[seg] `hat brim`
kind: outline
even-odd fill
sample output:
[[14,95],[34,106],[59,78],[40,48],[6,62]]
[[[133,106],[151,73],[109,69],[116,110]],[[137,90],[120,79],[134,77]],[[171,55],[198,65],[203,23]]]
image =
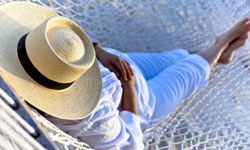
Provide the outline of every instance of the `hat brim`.
[[92,67],[86,72],[68,88],[61,90],[57,90],[49,89],[39,84],[30,77],[25,71],[21,65],[17,55],[17,45],[20,38],[25,34],[29,32],[50,17],[57,16],[59,15],[52,10],[34,3],[24,2],[13,2],[0,7],[0,75],[6,80],[16,93],[32,105],[50,115],[63,119],[72,120],[85,118],[95,109],[100,99],[102,88],[102,80],[98,64],[96,59]]

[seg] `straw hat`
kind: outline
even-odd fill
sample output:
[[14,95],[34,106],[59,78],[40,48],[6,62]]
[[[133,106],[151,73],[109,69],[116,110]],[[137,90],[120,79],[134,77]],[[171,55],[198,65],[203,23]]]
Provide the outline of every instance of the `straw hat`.
[[96,59],[94,49],[91,42],[85,32],[75,23],[69,19],[60,16],[52,10],[36,4],[28,2],[13,2],[0,7],[0,74],[10,85],[16,92],[20,96],[32,105],[48,114],[59,118],[72,120],[77,119],[81,119],[88,116],[95,108],[99,101],[102,88],[102,82],[99,68]]

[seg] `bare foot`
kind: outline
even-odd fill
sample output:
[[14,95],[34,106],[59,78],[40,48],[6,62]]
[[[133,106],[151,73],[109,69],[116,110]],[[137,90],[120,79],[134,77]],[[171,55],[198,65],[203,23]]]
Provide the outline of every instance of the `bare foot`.
[[250,18],[245,18],[237,23],[237,24],[228,31],[217,38],[217,44],[218,44],[225,48],[224,49],[218,61],[218,63],[221,63],[226,64],[230,63],[233,57],[234,51],[244,45],[248,37],[247,33],[250,31]]
[[227,64],[228,64],[232,61],[234,54],[235,51],[239,48],[243,46],[246,42],[248,38],[248,34],[244,34],[244,35],[239,38],[238,38],[230,43],[229,45],[224,51],[220,57],[218,61],[218,63]]
[[197,53],[199,55],[205,59],[209,64],[211,67],[212,68],[219,62],[225,63],[230,62],[231,58],[232,60],[233,53],[237,48],[243,45],[247,38],[247,35],[250,30],[250,17],[247,18],[240,21],[232,28],[228,31],[217,38],[215,42],[212,46],[201,51]]
[[229,45],[230,43],[238,38],[239,38],[243,35],[248,33],[250,30],[250,17],[248,18],[246,18],[242,20],[237,23],[228,31],[223,34],[216,39],[222,42],[227,43]]

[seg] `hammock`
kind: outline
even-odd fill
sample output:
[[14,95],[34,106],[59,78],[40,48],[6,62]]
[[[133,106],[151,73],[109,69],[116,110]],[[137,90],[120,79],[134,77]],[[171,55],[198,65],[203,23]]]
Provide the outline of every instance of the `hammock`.
[[[203,49],[212,43],[216,36],[224,32],[229,28],[237,21],[246,16],[250,16],[250,0],[154,0],[35,0],[35,2],[52,8],[61,14],[70,18],[79,23],[92,39],[98,42],[102,45],[118,49],[125,52],[138,51],[164,51],[179,48],[184,48],[191,52],[195,52]],[[209,86],[189,98],[161,122],[145,131],[144,138],[145,149],[245,149],[250,147],[250,80],[249,76],[250,70],[250,41],[246,46],[238,51],[234,60],[229,66],[219,65],[212,73]],[[30,112],[47,138],[57,147],[61,149],[90,149],[89,145],[79,141],[64,133],[48,121],[36,111],[32,110]],[[17,149],[21,147],[13,138],[7,138],[0,136],[0,140],[4,138]],[[10,0],[1,0],[0,4],[4,4]],[[34,147],[34,142],[30,141],[26,143]],[[0,127],[0,135],[4,130]],[[0,147],[5,147],[0,141]],[[1,123],[4,116],[0,116]]]

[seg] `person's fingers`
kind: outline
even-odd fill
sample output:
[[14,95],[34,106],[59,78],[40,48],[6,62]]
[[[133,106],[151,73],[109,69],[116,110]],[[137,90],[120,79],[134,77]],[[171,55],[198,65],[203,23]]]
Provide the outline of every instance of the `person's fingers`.
[[122,62],[126,70],[127,79],[130,80],[131,79],[131,75],[128,64],[123,60]]
[[125,62],[127,65],[131,75],[133,76],[134,74],[132,68],[131,70],[131,66],[126,60]]
[[129,68],[131,72],[132,75],[134,75],[134,73],[132,69],[130,64],[128,63],[129,64]]
[[111,72],[115,73],[115,74],[118,78],[120,76],[119,71],[120,70],[118,70],[111,65],[113,64],[108,64],[107,67]]
[[119,56],[118,58],[114,63],[113,61],[113,65],[119,69],[119,71],[121,74],[124,80],[127,80],[127,77],[125,67],[122,62],[122,60]]

